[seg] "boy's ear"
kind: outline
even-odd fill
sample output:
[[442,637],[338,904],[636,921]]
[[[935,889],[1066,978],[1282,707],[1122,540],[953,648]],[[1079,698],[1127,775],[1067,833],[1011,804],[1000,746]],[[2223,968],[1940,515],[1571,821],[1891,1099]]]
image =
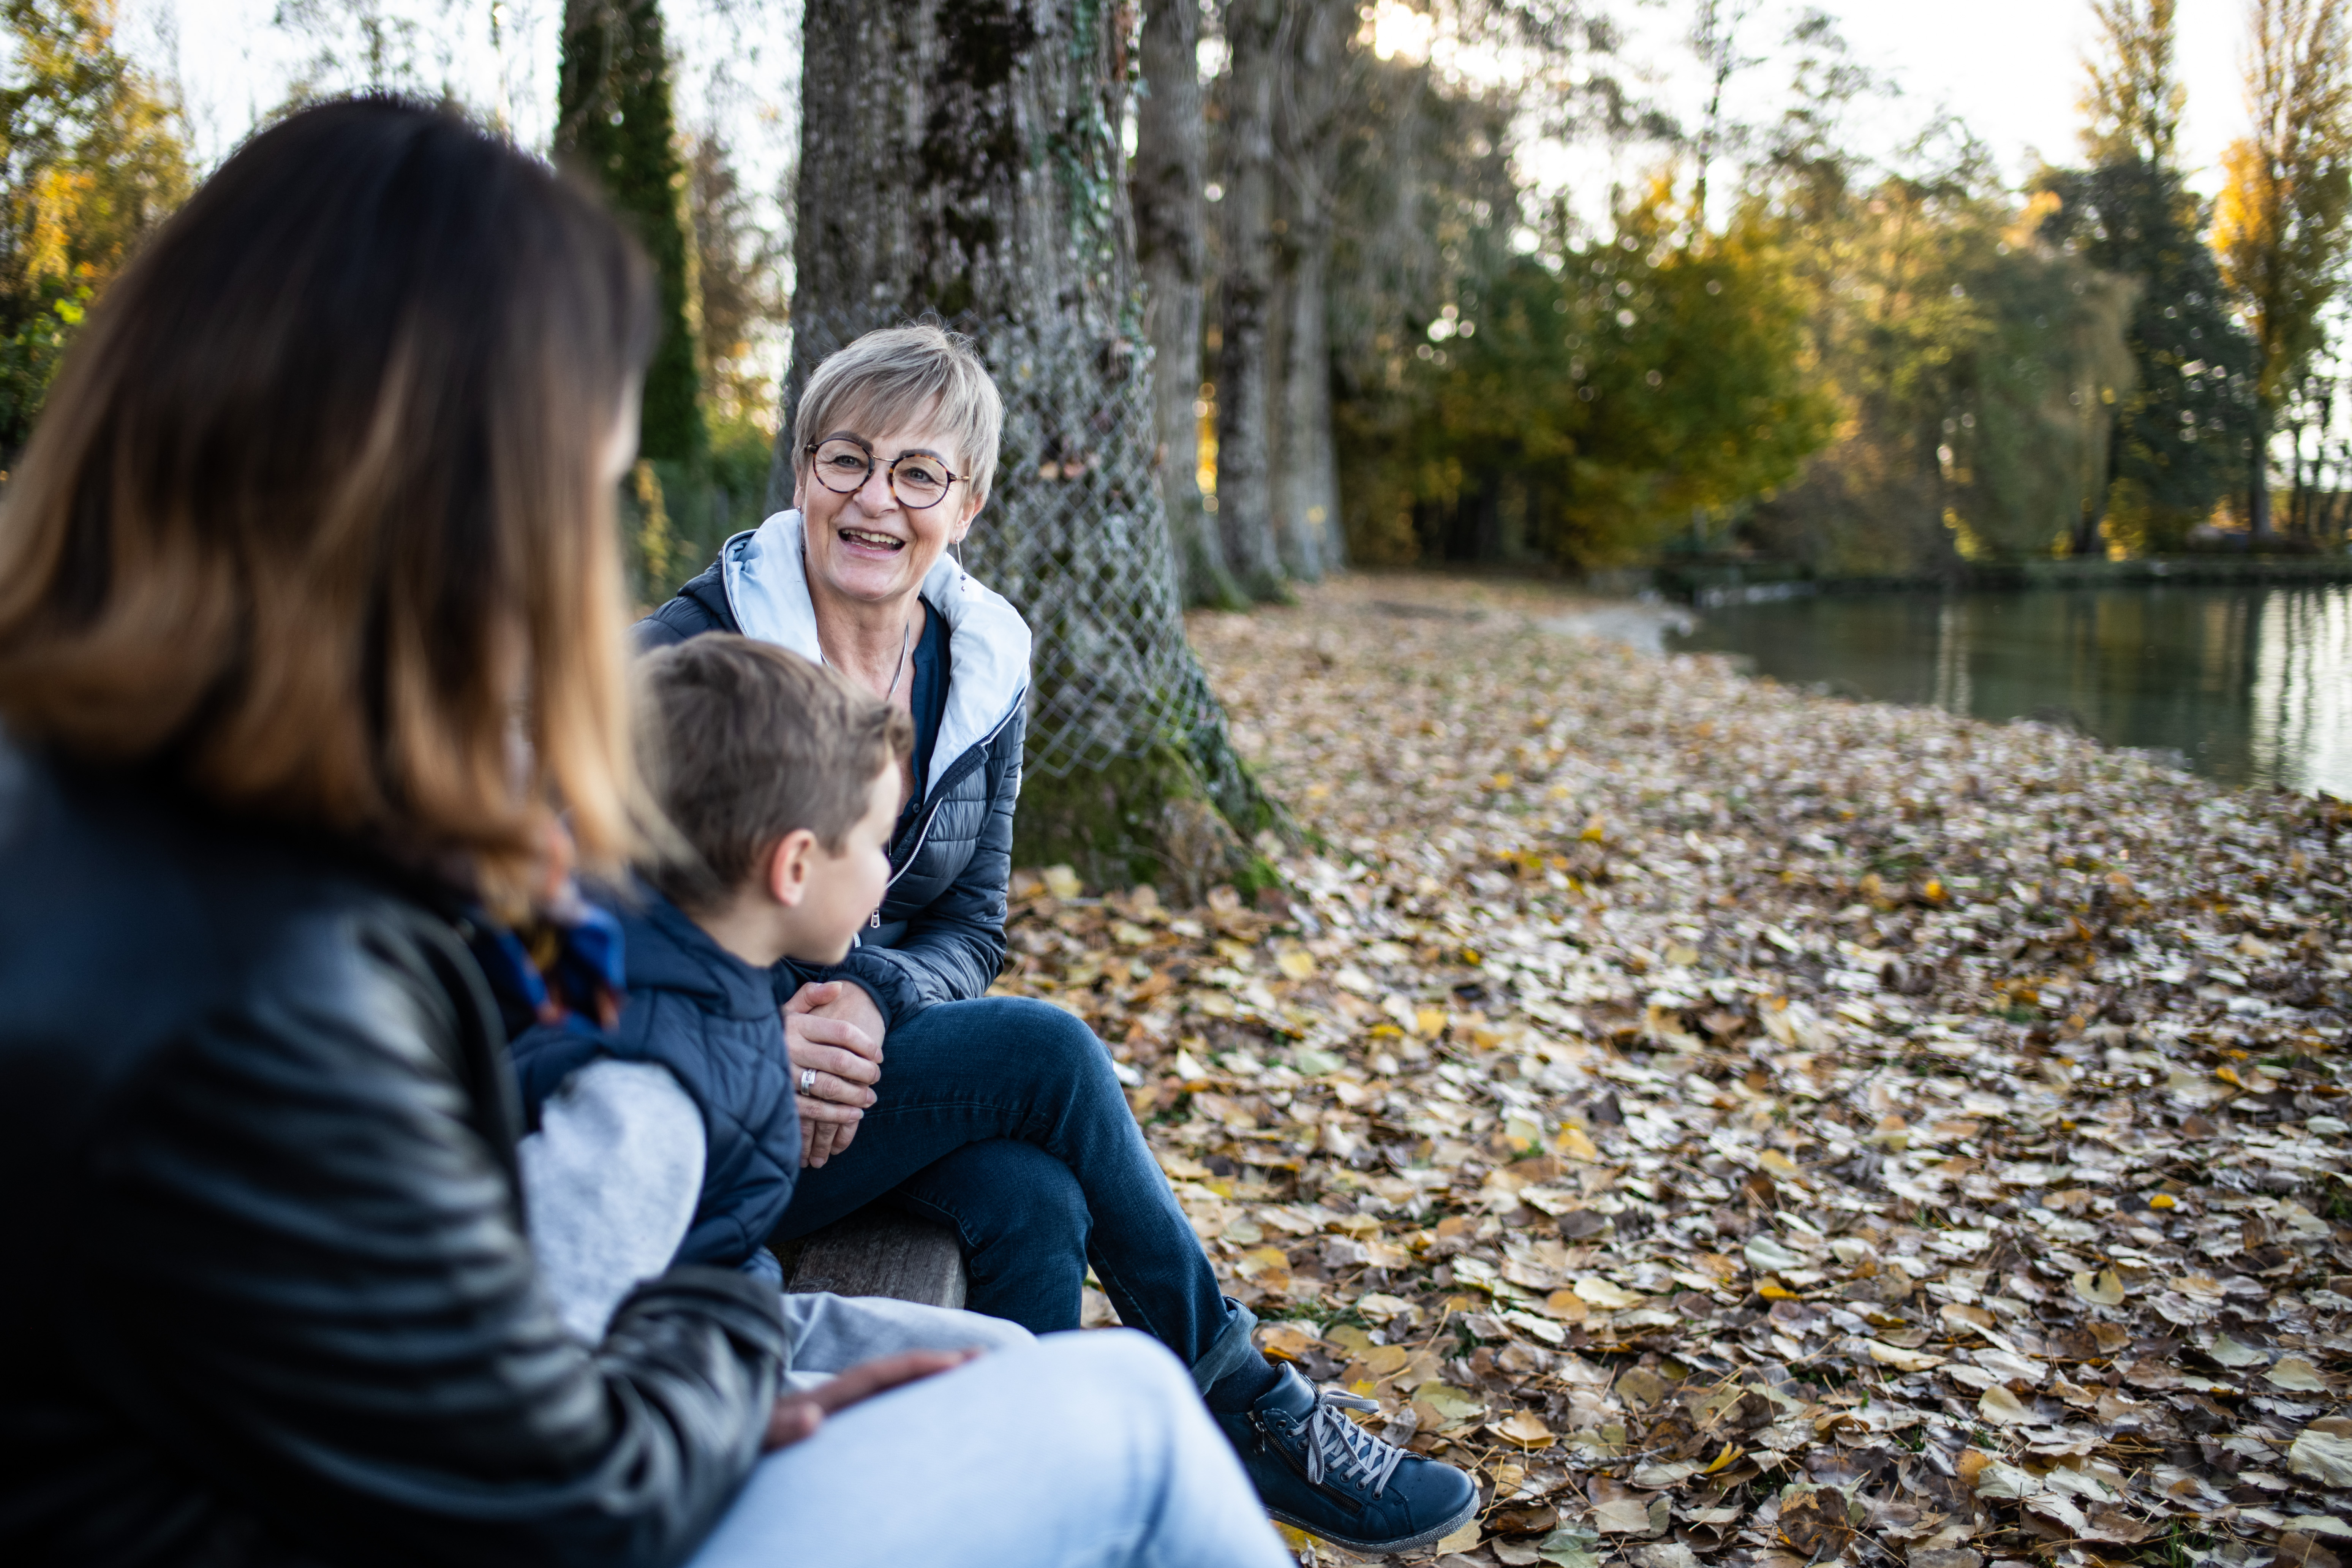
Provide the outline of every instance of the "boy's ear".
[[762,890],[777,903],[788,909],[796,908],[806,898],[814,867],[816,838],[812,829],[794,829],[772,845],[763,863],[761,879]]

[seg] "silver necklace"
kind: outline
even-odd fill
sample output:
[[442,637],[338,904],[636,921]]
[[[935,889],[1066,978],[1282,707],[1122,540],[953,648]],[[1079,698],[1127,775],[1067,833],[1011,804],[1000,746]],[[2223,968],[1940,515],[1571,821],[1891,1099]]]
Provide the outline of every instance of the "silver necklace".
[[[890,681],[882,700],[887,704],[894,697],[897,687],[902,678],[908,660],[907,657],[911,637],[912,616],[910,615],[902,629],[902,642]],[[824,648],[820,635],[819,641],[820,653],[824,663],[831,665],[830,658]]]

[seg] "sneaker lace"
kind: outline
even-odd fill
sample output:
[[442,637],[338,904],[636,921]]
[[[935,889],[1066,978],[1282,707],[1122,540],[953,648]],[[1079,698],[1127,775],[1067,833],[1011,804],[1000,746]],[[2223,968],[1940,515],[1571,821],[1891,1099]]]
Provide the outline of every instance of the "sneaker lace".
[[1345,1414],[1346,1410],[1376,1411],[1381,1407],[1374,1401],[1330,1389],[1321,1389],[1305,1427],[1307,1479],[1310,1485],[1320,1485],[1328,1467],[1360,1479],[1375,1500],[1382,1493],[1387,1481],[1406,1456],[1402,1450],[1368,1434]]

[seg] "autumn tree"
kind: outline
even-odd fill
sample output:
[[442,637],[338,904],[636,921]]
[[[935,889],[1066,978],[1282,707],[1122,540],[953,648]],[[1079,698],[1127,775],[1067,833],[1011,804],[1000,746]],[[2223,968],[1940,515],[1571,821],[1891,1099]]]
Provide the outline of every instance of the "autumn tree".
[[152,229],[185,197],[191,176],[171,88],[135,68],[115,44],[110,8],[92,0],[8,0],[2,12],[13,58],[0,94],[0,466],[10,462],[28,437],[64,352],[89,304]]
[[2254,133],[2231,144],[2224,155],[2226,181],[2215,217],[2215,244],[2221,268],[2256,349],[2255,431],[2249,473],[2249,522],[2257,542],[2272,537],[2268,465],[2272,425],[2323,342],[2323,315],[2342,287],[2352,194],[2352,18],[2336,0],[2252,0],[2252,39],[2247,63],[2247,99]]
[[2126,338],[2133,363],[2132,388],[2108,406],[2108,486],[2102,508],[2084,510],[2075,530],[2074,553],[2095,554],[2111,544],[2135,553],[2180,547],[2187,532],[2242,482],[2253,434],[2254,349],[2235,318],[2213,258],[2202,238],[2205,215],[2177,165],[2174,147],[2186,96],[2177,76],[2172,0],[2098,0],[2099,47],[2086,60],[2084,143],[2087,168],[2043,170],[2035,184],[2057,198],[2042,233],[2104,272],[2130,279],[2137,287]]
[[[929,315],[972,334],[1007,402],[997,480],[966,551],[971,570],[1013,602],[1037,634],[1025,777],[1016,824],[1018,853],[1031,861],[1069,860],[1097,882],[1174,879],[1180,887],[1249,872],[1248,841],[1274,822],[1273,810],[1232,752],[1221,710],[1186,643],[1155,458],[1154,407],[1119,131],[1127,107],[1129,33],[1108,10],[1079,0],[810,0],[803,16],[804,77],[789,409],[817,362],[866,331]],[[793,433],[779,439],[778,469],[788,469]]]
[[640,451],[646,458],[690,465],[699,462],[707,449],[698,361],[701,353],[694,248],[687,212],[688,176],[672,110],[672,67],[656,0],[568,0],[564,16],[554,149],[559,162],[593,182],[645,246],[657,274],[661,335],[645,381]]

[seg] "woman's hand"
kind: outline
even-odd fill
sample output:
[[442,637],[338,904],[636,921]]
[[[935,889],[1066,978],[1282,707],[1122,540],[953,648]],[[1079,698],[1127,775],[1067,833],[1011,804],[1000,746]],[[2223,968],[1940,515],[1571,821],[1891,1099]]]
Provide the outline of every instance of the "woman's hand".
[[[865,1110],[877,1099],[872,1087],[879,1079],[885,1025],[878,1007],[863,987],[847,981],[805,984],[782,1008],[789,1059],[792,1065],[802,1126],[803,1168],[816,1168],[850,1145]],[[798,1091],[803,1071],[814,1068],[817,1074],[808,1092]]]
[[782,1396],[773,1406],[762,1445],[763,1451],[773,1451],[805,1439],[817,1430],[828,1415],[883,1392],[958,1367],[983,1353],[977,1348],[952,1352],[908,1352],[860,1363],[808,1393]]

